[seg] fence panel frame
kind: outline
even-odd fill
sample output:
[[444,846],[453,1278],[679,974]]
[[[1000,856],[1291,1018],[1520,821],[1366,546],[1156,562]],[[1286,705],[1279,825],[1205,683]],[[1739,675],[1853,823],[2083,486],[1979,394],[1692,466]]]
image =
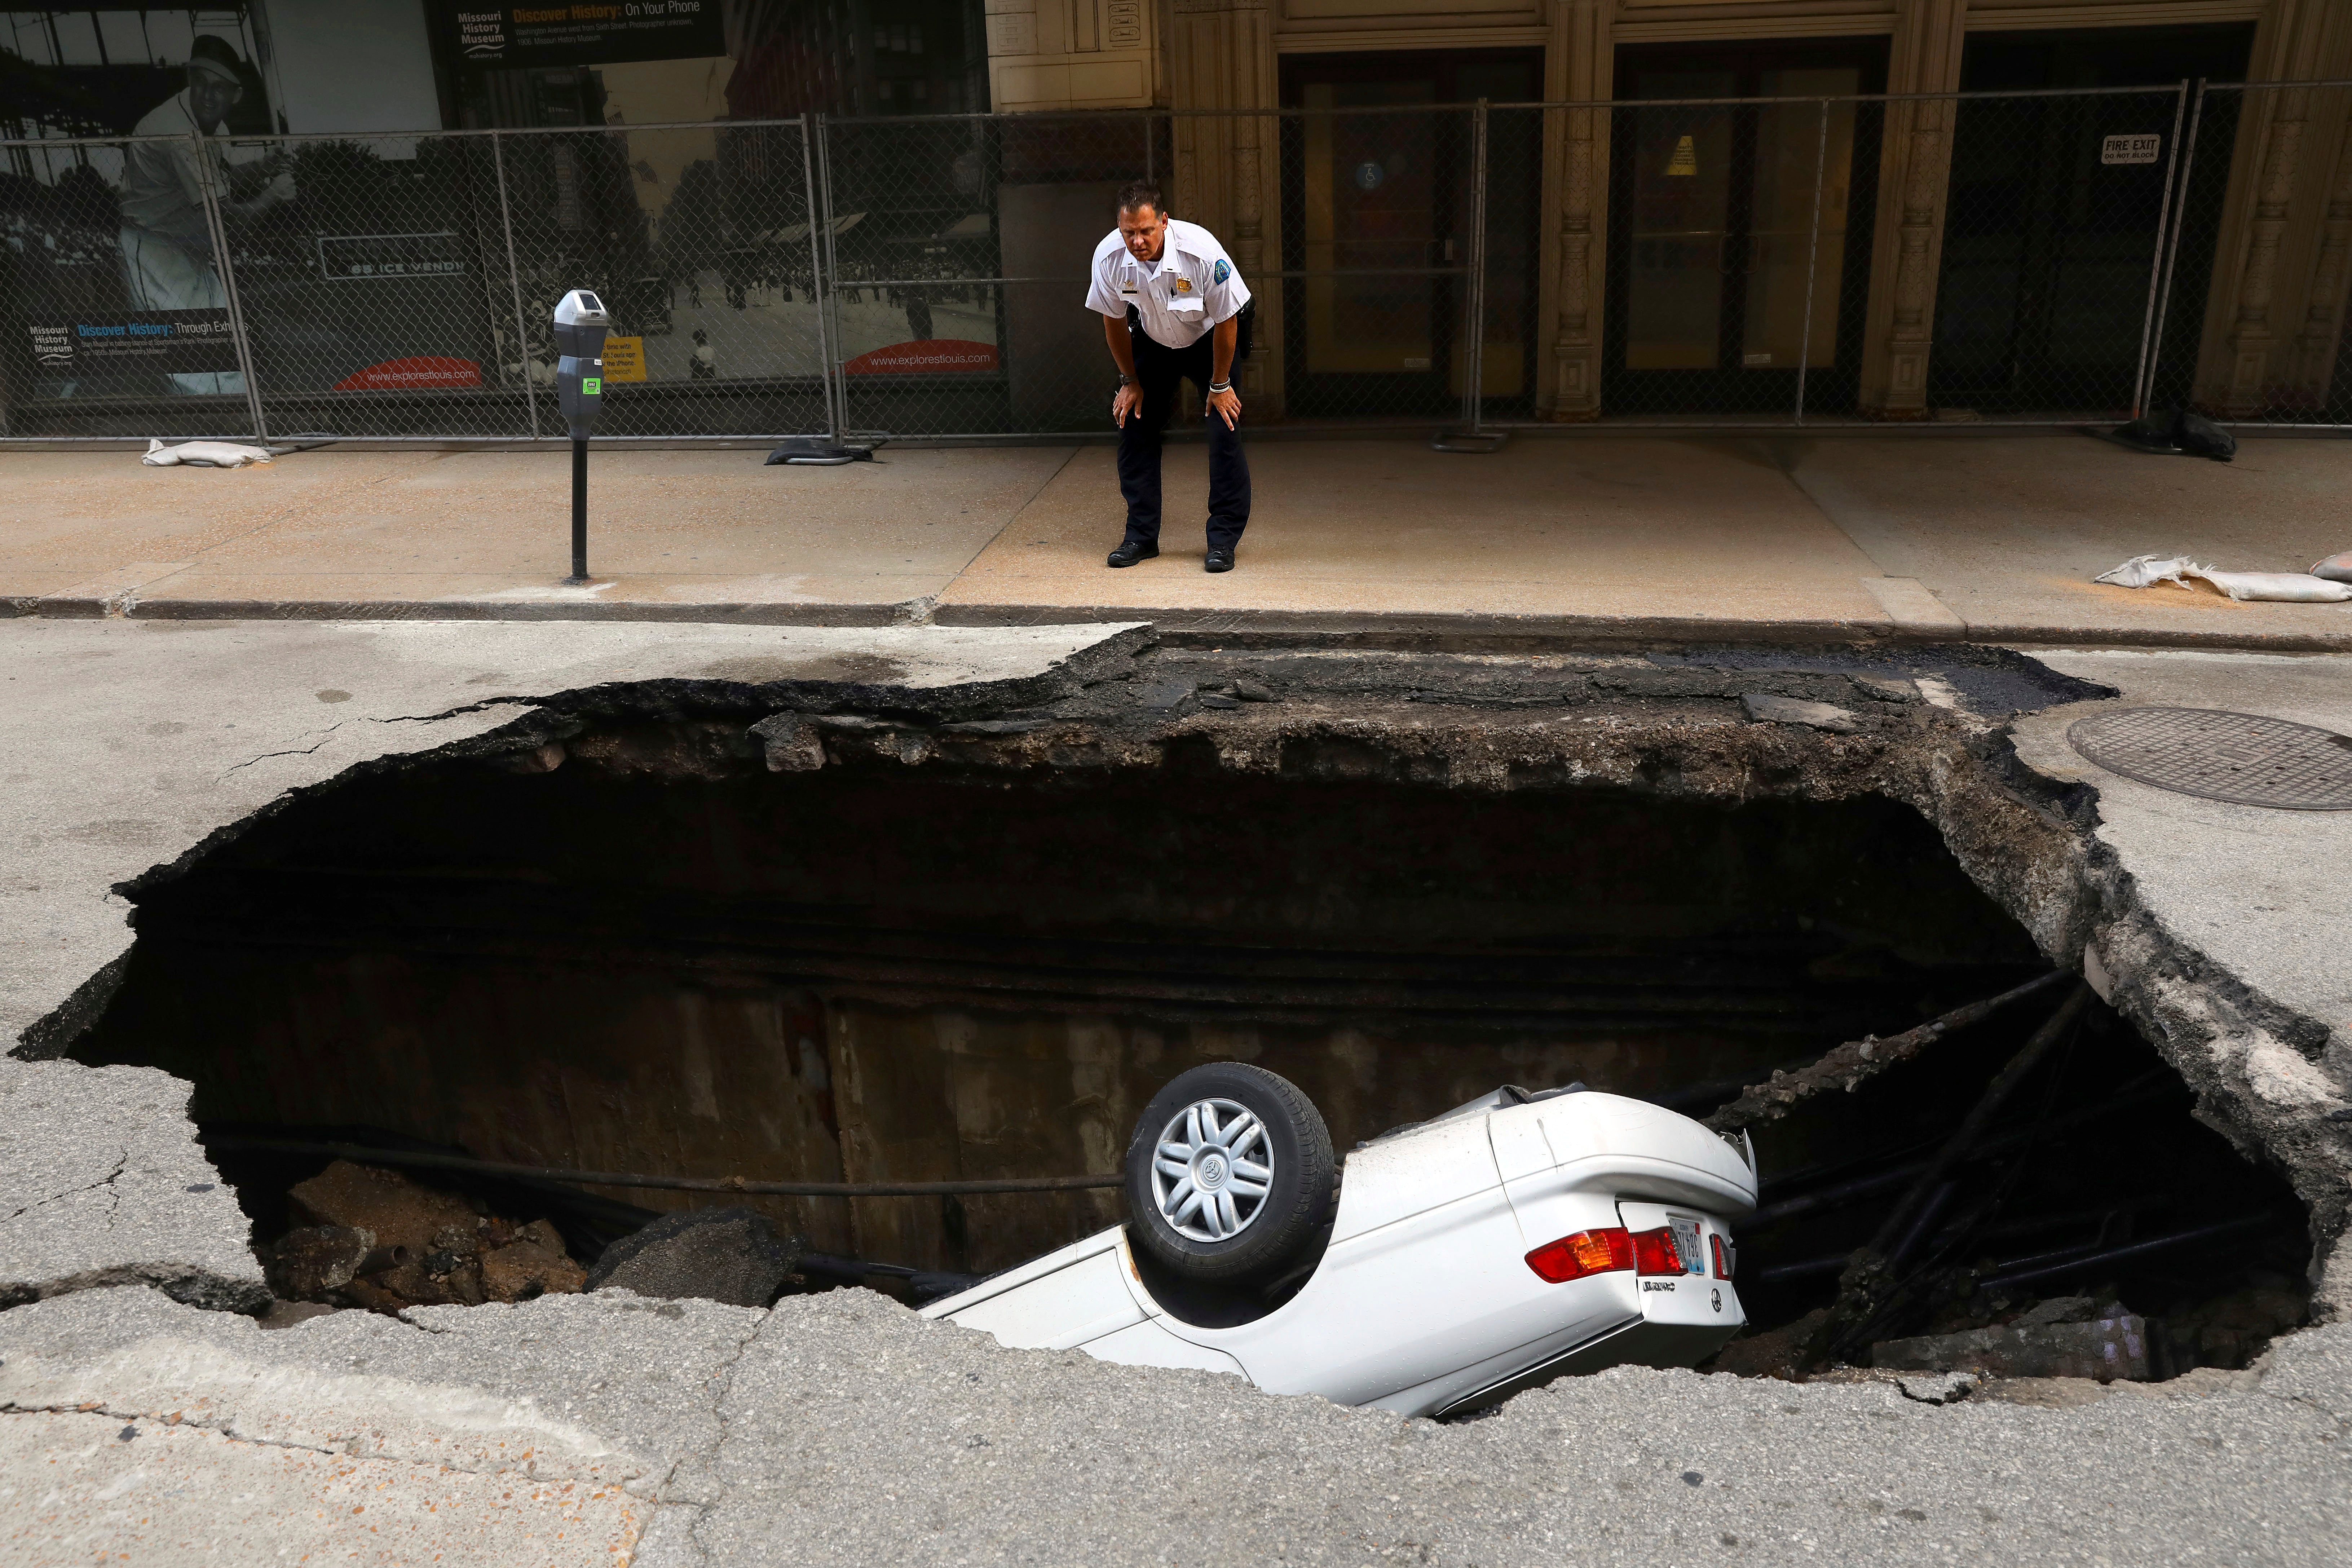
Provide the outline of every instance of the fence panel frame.
[[[91,150],[106,150],[128,157],[127,149],[136,145],[188,145],[193,137],[175,133],[33,138],[0,138],[0,153],[37,153],[51,157],[73,153],[84,168]],[[134,445],[148,436],[19,430],[29,400],[14,396],[0,396],[0,451],[13,446]],[[205,212],[207,242],[218,247],[222,235],[200,138],[194,139],[200,198]],[[168,437],[178,440],[216,438],[244,441],[259,438],[260,426],[255,416],[249,390],[247,401],[247,430],[197,428],[196,434],[174,433]],[[229,313],[233,338],[248,390],[255,386],[249,369],[249,353],[236,315],[226,304],[227,279],[224,276],[225,312]],[[174,399],[154,398],[157,407],[170,406]]]
[[1805,299],[1799,338],[1800,346],[1792,424],[1801,428],[1804,422],[1806,383],[1812,355],[1811,332],[1818,283],[1819,242],[1825,181],[1830,102],[1826,98],[1818,103],[1818,132],[1807,257]]
[[505,254],[514,312],[518,363],[524,390],[531,440],[542,438],[536,385],[531,376],[529,346],[529,325],[524,309],[514,237],[503,138],[494,132],[489,138],[493,154],[494,176],[498,186]]
[[211,145],[202,132],[191,131],[189,139],[217,272],[222,287],[233,340],[240,365],[240,377],[255,439],[266,445],[269,438],[255,363],[241,311],[234,263],[221,211]]

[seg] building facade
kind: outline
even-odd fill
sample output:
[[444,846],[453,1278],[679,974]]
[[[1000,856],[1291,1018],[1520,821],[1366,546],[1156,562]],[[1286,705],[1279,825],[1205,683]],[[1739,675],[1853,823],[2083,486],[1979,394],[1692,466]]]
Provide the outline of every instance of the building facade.
[[[208,7],[36,6],[0,11],[0,225],[13,305],[0,311],[0,408],[73,421],[108,398],[313,396],[297,418],[376,421],[383,429],[516,428],[549,373],[542,306],[582,281],[615,296],[641,342],[645,434],[773,431],[812,419],[939,435],[1076,429],[1098,423],[1100,360],[1076,281],[1119,182],[1147,174],[1224,240],[1261,302],[1255,350],[1238,374],[1257,418],[1426,421],[1467,408],[1496,420],[2085,420],[2177,403],[2238,418],[2352,426],[2343,317],[2352,274],[2352,87],[2293,85],[2352,79],[2352,6],[2342,0],[237,0]],[[170,310],[217,338],[238,297],[247,367],[60,353],[58,336]],[[117,142],[138,131],[188,133],[191,84],[207,69],[226,90],[211,219]]]
[[[2142,321],[2120,303],[2119,266],[2086,259],[2091,230],[2157,229],[2176,202],[2185,219],[2159,395],[2236,416],[2326,405],[2336,380],[2352,225],[2352,124],[2343,90],[2246,92],[2209,100],[2198,148],[2207,163],[2174,190],[2153,170],[2110,171],[2119,191],[2052,189],[2082,133],[2181,135],[2162,96],[2102,106],[1899,99],[1837,116],[1823,138],[1813,116],[1718,111],[1654,138],[1643,111],[1561,111],[1513,118],[1540,167],[1522,233],[1493,237],[1528,250],[1532,306],[1486,353],[1486,391],[1515,394],[1540,418],[1738,410],[1756,399],[1740,377],[1771,378],[1801,357],[1829,395],[1813,406],[1874,418],[1996,416],[2034,402],[2059,407],[2140,353]],[[1223,233],[1244,270],[1264,274],[1296,258],[1306,186],[1323,179],[1265,118],[1186,118],[1181,110],[1267,110],[1470,95],[1567,102],[1820,92],[1913,94],[2155,85],[2198,78],[2259,84],[2352,77],[2352,5],[2308,0],[988,0],[989,81],[997,109],[1016,111],[1155,107],[1175,110],[1174,183],[1184,213]],[[1813,341],[1774,345],[1761,275],[1775,168],[1826,142],[1834,257],[1816,272]],[[1262,397],[1286,398],[1345,371],[1293,363],[1319,346],[1295,326],[1262,333],[1247,375]],[[1670,192],[1651,164],[1686,143],[1703,166],[1711,133],[1736,167]],[[1708,243],[1746,246],[1747,294],[1704,300]],[[1702,241],[1675,251],[1641,230],[1661,226]],[[2089,342],[2084,312],[2109,316],[2104,342]],[[2105,205],[2070,227],[2060,206]],[[1273,292],[1275,310],[1307,304],[1295,289]]]

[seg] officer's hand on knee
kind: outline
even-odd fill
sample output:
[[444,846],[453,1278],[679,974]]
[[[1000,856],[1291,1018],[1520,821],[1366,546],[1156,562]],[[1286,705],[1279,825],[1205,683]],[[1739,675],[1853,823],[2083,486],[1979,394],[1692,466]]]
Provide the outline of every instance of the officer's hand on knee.
[[1224,390],[1210,393],[1204,407],[1204,416],[1213,413],[1222,416],[1230,429],[1236,428],[1241,410],[1241,400],[1237,392],[1229,387]]
[[1139,388],[1131,384],[1122,384],[1115,395],[1112,406],[1114,424],[1122,427],[1126,419],[1139,410],[1142,400]]

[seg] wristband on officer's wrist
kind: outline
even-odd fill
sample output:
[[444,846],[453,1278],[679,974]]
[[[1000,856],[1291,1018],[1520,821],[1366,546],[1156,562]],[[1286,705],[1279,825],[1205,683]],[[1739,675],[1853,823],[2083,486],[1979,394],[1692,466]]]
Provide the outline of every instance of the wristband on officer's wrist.
[[1122,373],[1118,376],[1118,384],[1123,387],[1136,384],[1136,376]]
[[1211,384],[1208,390],[1211,395],[1214,395],[1232,391],[1232,386],[1230,381]]

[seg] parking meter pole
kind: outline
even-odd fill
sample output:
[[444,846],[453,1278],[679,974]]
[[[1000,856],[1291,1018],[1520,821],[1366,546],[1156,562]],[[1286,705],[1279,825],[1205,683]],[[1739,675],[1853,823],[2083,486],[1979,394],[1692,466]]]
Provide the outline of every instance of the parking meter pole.
[[602,352],[611,321],[601,300],[593,291],[574,289],[565,295],[554,310],[554,334],[558,352],[557,380],[560,405],[567,424],[572,448],[572,583],[586,583],[587,486],[587,447],[601,405],[602,384]]
[[572,582],[584,582],[589,578],[586,562],[587,543],[587,463],[588,443],[585,437],[575,437],[572,443]]

